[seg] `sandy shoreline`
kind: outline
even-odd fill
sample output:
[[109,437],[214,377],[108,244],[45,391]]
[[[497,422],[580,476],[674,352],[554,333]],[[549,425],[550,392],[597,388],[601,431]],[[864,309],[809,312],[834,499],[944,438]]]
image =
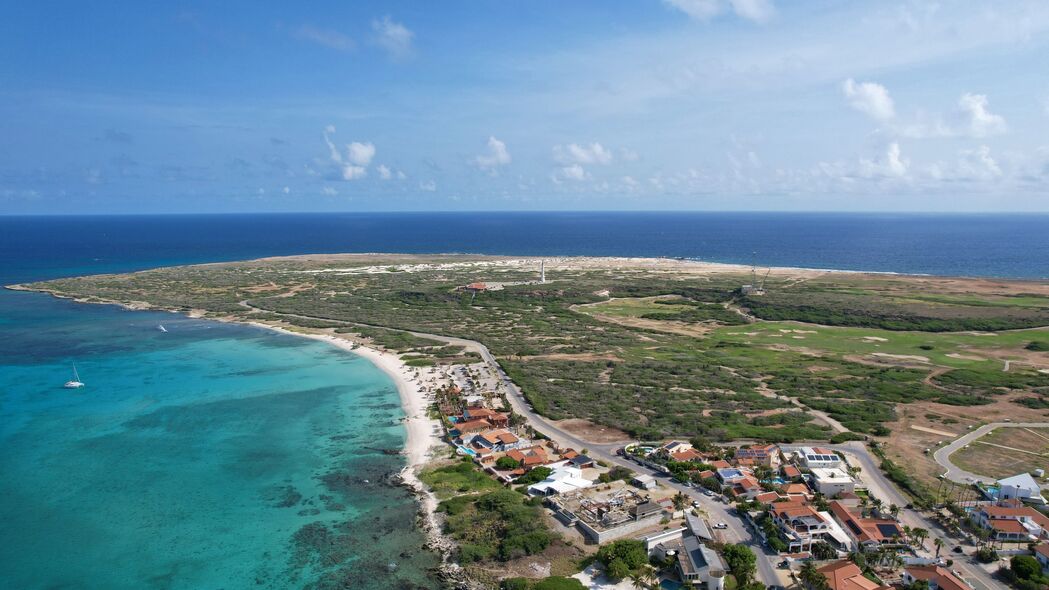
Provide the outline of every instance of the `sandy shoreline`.
[[403,421],[406,431],[405,449],[406,465],[400,473],[401,482],[414,491],[420,503],[421,528],[427,537],[429,547],[447,556],[448,543],[441,533],[440,524],[437,519],[437,498],[418,477],[419,470],[430,460],[432,450],[446,446],[441,435],[442,429],[440,423],[428,415],[430,400],[412,374],[414,370],[406,365],[396,354],[379,350],[333,335],[301,333],[262,323],[232,321],[238,323],[259,327],[285,334],[325,342],[365,359],[387,374],[395,382],[405,415]]

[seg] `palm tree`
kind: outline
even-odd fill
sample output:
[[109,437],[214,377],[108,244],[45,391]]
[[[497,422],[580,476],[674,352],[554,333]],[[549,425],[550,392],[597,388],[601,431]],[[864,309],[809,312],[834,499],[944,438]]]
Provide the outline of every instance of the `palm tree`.
[[806,561],[799,570],[799,577],[803,583],[810,587],[814,586],[817,577],[822,576],[814,562],[810,561]]
[[911,534],[912,538],[916,541],[919,546],[924,549],[924,540],[929,536],[929,531],[923,528],[917,527],[911,530]]
[[680,491],[673,496],[672,500],[675,510],[679,511],[684,509],[688,504],[688,497]]
[[933,542],[936,549],[936,557],[939,558],[941,550],[944,546],[944,542],[940,537],[936,537]]
[[897,519],[898,514],[900,513],[900,507],[893,503],[889,507],[889,513],[893,519]]

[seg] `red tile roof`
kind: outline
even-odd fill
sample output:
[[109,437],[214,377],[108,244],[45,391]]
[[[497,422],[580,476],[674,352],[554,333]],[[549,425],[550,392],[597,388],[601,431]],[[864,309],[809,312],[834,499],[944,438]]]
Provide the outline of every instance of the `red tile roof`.
[[910,566],[904,570],[916,579],[935,581],[940,590],[971,590],[971,587],[955,576],[951,571],[938,566],[931,565],[927,566]]
[[851,561],[847,560],[842,560],[822,567],[817,570],[826,577],[830,590],[877,590],[890,587],[880,585],[864,576],[862,570]]

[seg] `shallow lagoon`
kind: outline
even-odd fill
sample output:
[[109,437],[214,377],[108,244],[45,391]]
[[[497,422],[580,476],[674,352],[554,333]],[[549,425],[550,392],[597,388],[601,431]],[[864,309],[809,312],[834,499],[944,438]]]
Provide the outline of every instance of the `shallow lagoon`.
[[[137,312],[51,300],[36,294],[6,294],[0,360],[0,494],[0,581],[11,588],[256,588],[325,587],[386,588],[429,586],[427,571],[437,558],[422,549],[423,537],[414,527],[416,503],[406,492],[383,481],[404,466],[402,457],[381,452],[403,445],[402,411],[392,381],[371,363],[326,344],[250,327],[184,319],[168,314]],[[74,357],[86,388],[62,390]]]

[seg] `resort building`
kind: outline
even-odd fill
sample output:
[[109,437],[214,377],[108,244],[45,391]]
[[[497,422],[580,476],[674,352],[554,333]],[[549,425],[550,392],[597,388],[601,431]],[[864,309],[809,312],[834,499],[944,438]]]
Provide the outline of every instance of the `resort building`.
[[972,513],[971,518],[977,525],[990,530],[994,540],[1006,542],[1024,542],[1041,538],[1049,538],[1049,517],[1030,507],[982,506]]
[[972,587],[945,568],[933,565],[927,565],[925,566],[910,566],[905,569],[902,576],[902,581],[906,584],[910,585],[919,580],[925,580],[928,584],[929,590],[972,590]]
[[842,560],[821,567],[817,570],[826,577],[828,590],[890,590],[889,586],[881,585],[866,577],[858,566],[850,560]]
[[797,454],[804,467],[811,470],[818,468],[837,468],[842,466],[842,458],[832,450],[818,447],[803,447],[798,450]]
[[838,501],[831,501],[829,505],[832,514],[842,527],[854,545],[869,550],[881,545],[900,543],[902,532],[900,525],[895,520],[885,519],[867,518],[862,516],[862,510],[853,509]]
[[855,483],[851,476],[842,469],[834,468],[812,468],[813,484],[816,490],[828,498],[843,493],[852,493],[855,489]]
[[508,426],[509,418],[507,415],[488,408],[478,407],[468,407],[464,412],[464,418],[467,420],[485,420],[494,427],[499,427],[504,428]]

